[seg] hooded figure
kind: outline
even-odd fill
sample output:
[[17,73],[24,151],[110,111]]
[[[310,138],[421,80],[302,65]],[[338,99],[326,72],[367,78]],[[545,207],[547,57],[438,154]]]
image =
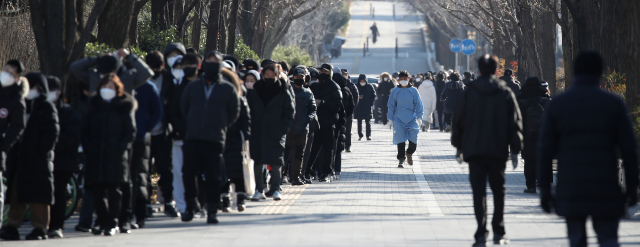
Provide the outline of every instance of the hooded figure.
[[520,94],[521,85],[519,81],[515,80],[513,76],[513,70],[509,69],[505,69],[503,76],[498,79],[500,79],[506,82],[508,87],[510,88],[517,98]]
[[[54,148],[59,135],[59,129],[57,111],[53,103],[47,101],[48,89],[47,81],[44,75],[36,72],[31,72],[25,76],[30,82],[31,90],[27,97],[31,105],[31,109],[24,132],[20,141],[14,148],[10,155],[8,165],[8,196],[11,208],[8,223],[8,231],[3,232],[2,239],[8,239],[4,233],[10,233],[13,228],[18,228],[22,224],[27,204],[29,204],[31,211],[31,221],[34,229],[25,239],[46,239],[46,231],[50,219],[49,208],[53,201],[53,170]],[[19,236],[15,230],[14,235]]]
[[387,119],[387,114],[388,108],[387,104],[391,90],[396,86],[394,79],[397,75],[398,72],[394,73],[394,77],[390,76],[386,71],[380,75],[380,81],[376,91],[377,91],[378,103],[378,107],[381,111],[382,123],[386,125],[388,120]]
[[436,109],[437,101],[438,99],[433,82],[425,79],[425,81],[418,87],[418,91],[423,104],[424,113],[423,114],[423,131],[429,130],[429,124],[433,122],[432,118],[432,114]]

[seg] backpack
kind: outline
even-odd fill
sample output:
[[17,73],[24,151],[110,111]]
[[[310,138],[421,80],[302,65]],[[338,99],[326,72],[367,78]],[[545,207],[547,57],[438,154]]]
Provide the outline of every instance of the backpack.
[[540,98],[539,100],[535,102],[527,108],[526,113],[525,130],[526,136],[537,136],[540,128],[542,124],[542,120],[544,115],[545,110],[543,106],[544,98]]

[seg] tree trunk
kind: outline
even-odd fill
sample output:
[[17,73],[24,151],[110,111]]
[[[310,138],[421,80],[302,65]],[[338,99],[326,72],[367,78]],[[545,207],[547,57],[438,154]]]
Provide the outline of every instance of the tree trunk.
[[166,30],[167,28],[167,21],[165,13],[165,7],[167,6],[168,0],[151,0],[151,27],[155,29],[156,28],[160,30]]
[[206,44],[206,52],[218,50],[218,36],[219,32],[220,6],[220,2],[223,0],[212,0],[210,6],[210,10],[208,22],[208,26]]
[[138,43],[138,17],[140,12],[149,0],[139,0],[135,3],[133,12],[129,29],[129,41],[132,46],[137,45]]
[[235,49],[236,33],[237,21],[239,5],[239,0],[232,0],[229,20],[228,33],[229,33],[228,38],[227,54],[232,55],[234,55]]
[[516,8],[520,20],[519,27],[521,31],[521,37],[519,44],[522,48],[522,54],[521,52],[522,59],[519,65],[518,74],[518,79],[534,76],[542,77],[542,74],[536,41],[535,24],[533,17],[533,9],[526,2],[520,2]]
[[202,2],[198,0],[199,1],[195,8],[195,14],[192,29],[192,35],[191,39],[192,47],[197,50],[196,51],[200,52],[200,40],[202,24],[202,8],[203,10]]
[[542,14],[536,26],[536,29],[538,38],[540,61],[542,69],[541,80],[547,81],[552,95],[555,95],[556,77],[556,62],[555,58],[556,44],[556,38],[557,30],[555,20],[553,16],[556,13],[555,12],[547,12]]
[[562,0],[561,7],[561,20],[563,24],[567,30],[563,31],[562,36],[563,61],[564,63],[564,86],[565,90],[569,88],[572,82],[573,77],[572,74],[572,69],[574,57],[574,42],[573,44],[574,30],[573,25],[566,3]]
[[134,0],[109,0],[105,9],[98,19],[98,42],[103,43],[115,49],[118,49],[124,47],[128,44],[128,37],[130,24],[131,22],[134,5]]
[[226,0],[221,0],[220,3],[220,8],[221,12],[219,22],[219,30],[220,36],[219,51],[224,52],[226,49],[226,43],[227,37],[226,33],[227,31],[226,22],[228,10],[229,9],[225,7],[226,5]]

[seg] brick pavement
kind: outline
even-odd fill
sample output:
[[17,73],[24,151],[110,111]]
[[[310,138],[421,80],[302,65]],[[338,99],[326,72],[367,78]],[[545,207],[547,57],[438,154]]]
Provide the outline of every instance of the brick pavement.
[[[373,141],[353,141],[352,153],[343,153],[343,174],[340,180],[330,183],[296,187],[284,185],[283,200],[279,202],[269,200],[258,202],[248,202],[248,209],[244,212],[220,213],[220,224],[212,226],[205,223],[205,219],[197,219],[190,223],[183,223],[178,219],[171,219],[160,214],[149,220],[146,229],[134,230],[132,234],[121,234],[113,237],[93,236],[89,234],[66,231],[66,238],[36,242],[1,242],[1,246],[113,246],[133,245],[138,246],[470,246],[476,225],[473,214],[471,191],[468,181],[466,164],[460,165],[453,158],[454,149],[448,144],[448,134],[436,132],[420,133],[417,155],[422,174],[413,171],[414,167],[398,168],[395,156],[395,147],[391,143],[391,131],[382,125],[373,124]],[[543,214],[537,206],[537,196],[522,194],[524,178],[520,168],[507,174],[506,230],[512,240],[510,246],[567,246],[566,231],[563,220],[555,216]],[[619,233],[624,246],[640,246],[640,221],[622,221]],[[415,174],[422,175],[437,202],[437,206],[444,215],[436,216],[430,210],[428,197],[424,194],[426,187],[419,184]],[[78,220],[76,215],[65,224],[71,230]],[[596,238],[590,226],[589,243],[596,244]],[[20,229],[23,236],[31,230],[28,224]],[[491,197],[489,191],[488,204],[491,213]]]

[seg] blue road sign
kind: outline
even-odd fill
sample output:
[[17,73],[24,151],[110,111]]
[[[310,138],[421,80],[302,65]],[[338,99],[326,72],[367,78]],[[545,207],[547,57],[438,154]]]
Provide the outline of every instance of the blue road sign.
[[461,45],[462,41],[461,40],[456,38],[456,39],[451,40],[450,44],[449,44],[451,51],[456,53],[461,51]]
[[477,48],[476,44],[473,40],[469,39],[465,39],[465,40],[461,42],[461,52],[466,55],[471,55],[475,52]]

